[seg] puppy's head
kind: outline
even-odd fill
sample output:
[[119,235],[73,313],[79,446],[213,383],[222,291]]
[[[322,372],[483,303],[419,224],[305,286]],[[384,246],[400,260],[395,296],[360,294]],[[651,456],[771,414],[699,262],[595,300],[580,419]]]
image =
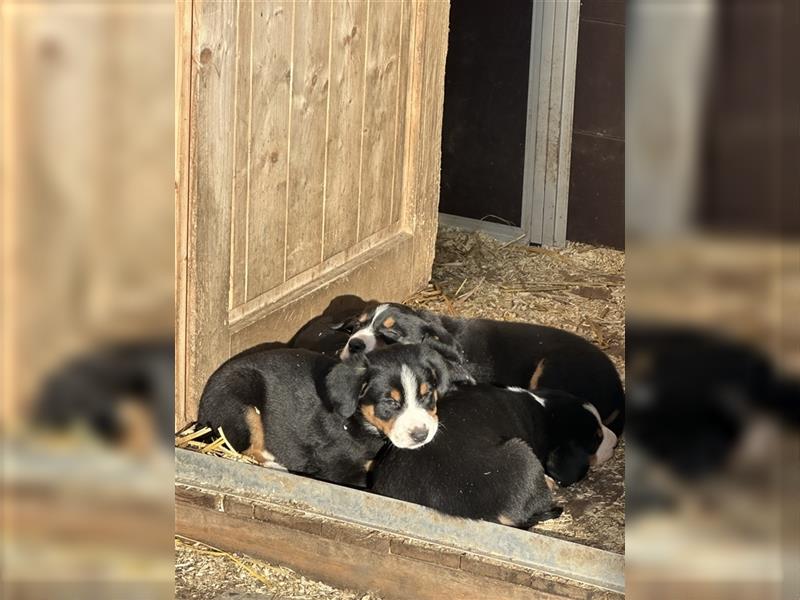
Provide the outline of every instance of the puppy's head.
[[442,325],[438,318],[432,313],[418,311],[401,304],[383,303],[370,306],[355,318],[349,339],[340,356],[343,360],[355,354],[371,352],[376,349],[393,344],[415,344],[426,343],[437,344],[437,349],[453,356],[463,357],[463,350],[458,342]]
[[610,458],[617,443],[617,436],[603,424],[597,410],[592,404],[565,393],[550,391],[537,391],[534,397],[543,404],[549,416],[549,431],[553,445],[546,464],[547,473],[562,486],[567,486],[583,478],[587,473],[590,466],[601,464]]
[[378,435],[384,435],[398,448],[415,449],[431,441],[438,430],[437,401],[454,384],[452,367],[447,359],[427,345],[396,345],[374,351],[367,357],[363,354],[352,357],[333,368],[327,378],[328,395],[339,413],[346,416],[358,415],[367,430]]

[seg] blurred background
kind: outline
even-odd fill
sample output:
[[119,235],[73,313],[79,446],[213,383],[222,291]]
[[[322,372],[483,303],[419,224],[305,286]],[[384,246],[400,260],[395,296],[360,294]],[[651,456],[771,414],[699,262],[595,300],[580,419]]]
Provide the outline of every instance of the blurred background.
[[635,598],[798,598],[800,562],[799,458],[800,356],[800,197],[798,193],[798,77],[793,58],[797,56],[798,3],[773,0],[659,2],[635,0],[628,3],[626,58],[626,239],[628,428],[626,432],[626,574],[628,594]]
[[3,598],[172,598],[173,565],[172,420],[173,376],[173,270],[174,8],[172,2],[10,2],[2,3],[2,95],[3,175],[2,412]]
[[[712,597],[797,598],[800,593],[800,450],[798,423],[800,359],[800,200],[798,182],[798,3],[787,0],[628,1],[626,20],[626,186],[628,327],[627,534],[628,593],[635,598]],[[174,217],[174,6],[167,1],[129,3],[7,2],[2,3],[3,270],[2,323],[3,598],[163,598],[172,597],[172,370]]]

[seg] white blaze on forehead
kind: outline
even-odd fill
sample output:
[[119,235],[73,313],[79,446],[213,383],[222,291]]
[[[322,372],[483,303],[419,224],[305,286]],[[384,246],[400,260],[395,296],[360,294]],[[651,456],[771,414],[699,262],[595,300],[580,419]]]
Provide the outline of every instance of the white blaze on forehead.
[[[376,307],[373,317],[368,326],[356,332],[348,338],[348,343],[354,339],[359,339],[363,341],[365,345],[364,352],[368,353],[375,349],[376,344],[375,327],[375,322],[384,311],[389,308],[389,304],[382,304]],[[347,343],[340,354],[340,359],[345,359],[350,356],[350,352]]]
[[540,405],[545,406],[545,399],[535,394],[527,389],[515,386],[509,386],[505,389],[507,389],[514,392],[527,394],[537,401]]
[[401,384],[403,389],[404,399],[407,407],[418,405],[417,386],[416,377],[411,369],[407,365],[403,364],[401,367]]
[[618,441],[616,434],[604,425],[596,408],[591,403],[584,403],[583,406],[586,410],[593,414],[602,430],[603,438],[595,454],[595,464],[601,464],[609,459],[613,455],[613,451]]
[[[436,433],[438,426],[438,420],[431,415],[425,408],[420,405],[418,391],[418,380],[414,373],[408,365],[402,364],[400,372],[401,385],[403,393],[404,406],[397,418],[389,436],[393,444],[400,448],[417,448],[431,441]],[[427,438],[421,442],[414,441],[411,437],[411,432],[421,428],[427,429]]]

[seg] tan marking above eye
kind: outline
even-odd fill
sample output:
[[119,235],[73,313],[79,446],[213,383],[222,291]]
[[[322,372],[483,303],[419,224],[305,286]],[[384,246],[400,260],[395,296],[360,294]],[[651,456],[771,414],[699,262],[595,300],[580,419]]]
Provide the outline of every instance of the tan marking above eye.
[[383,326],[389,328],[390,328],[394,325],[396,321],[393,317],[389,317],[383,321]]
[[357,318],[358,322],[363,323],[364,323],[368,320],[369,316],[367,313],[363,313]]
[[430,390],[428,383],[423,382],[420,386],[419,391],[421,396],[427,395]]
[[390,392],[390,397],[395,400],[399,402],[401,400],[402,394],[400,390],[396,388],[392,388]]
[[360,409],[366,421],[382,432],[389,437],[395,421],[395,417],[393,417],[386,422],[375,415],[374,405],[369,405],[363,405]]

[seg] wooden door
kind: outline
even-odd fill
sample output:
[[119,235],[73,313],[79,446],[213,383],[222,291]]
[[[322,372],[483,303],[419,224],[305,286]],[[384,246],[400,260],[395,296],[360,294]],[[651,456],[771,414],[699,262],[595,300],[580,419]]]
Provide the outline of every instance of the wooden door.
[[414,2],[402,0],[259,2],[194,2],[179,5],[177,190],[178,238],[176,424],[181,425],[195,416],[197,401],[207,377],[227,357],[258,342],[289,339],[298,326],[323,310],[332,297],[344,293],[398,301],[427,283],[432,262],[437,219],[443,86],[449,5],[446,1]]

